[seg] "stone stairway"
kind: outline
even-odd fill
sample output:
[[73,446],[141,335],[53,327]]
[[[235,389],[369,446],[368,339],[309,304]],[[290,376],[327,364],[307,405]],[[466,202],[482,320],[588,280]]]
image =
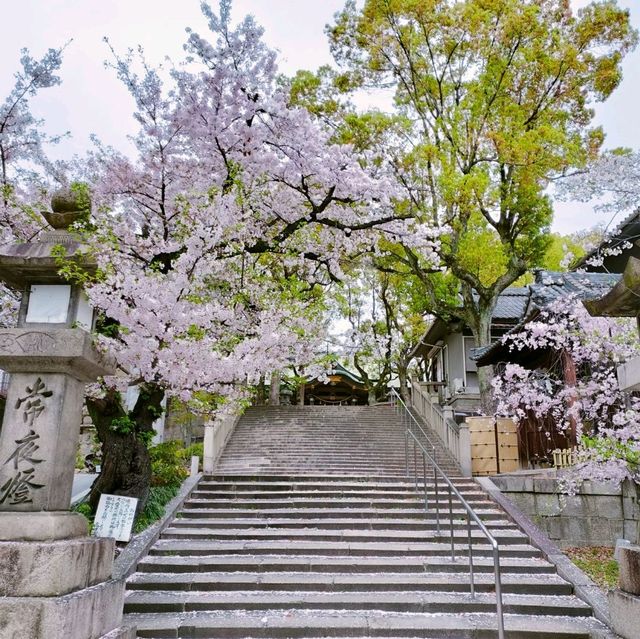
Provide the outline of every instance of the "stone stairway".
[[[390,407],[286,407],[249,410],[237,427],[213,475],[205,477],[130,579],[125,605],[126,621],[137,624],[139,637],[230,638],[255,638],[378,637],[497,638],[493,566],[490,546],[477,528],[472,529],[477,596],[469,595],[466,518],[454,501],[452,516],[441,484],[437,495],[429,472],[427,510],[422,491],[416,494],[414,480],[405,478],[404,432]],[[572,586],[564,580],[472,480],[461,478],[453,461],[440,446],[436,457],[500,543],[507,638],[614,637],[592,617],[590,607],[572,594]],[[455,560],[451,560],[450,529],[453,525]],[[442,516],[438,530],[436,504]]]
[[[248,410],[238,425],[218,465],[219,473],[302,473],[343,474],[379,477],[405,477],[405,439],[403,430],[391,407],[309,407],[290,406],[286,407],[255,407]],[[456,475],[460,471],[443,448],[439,447],[436,452],[436,460],[447,474]]]

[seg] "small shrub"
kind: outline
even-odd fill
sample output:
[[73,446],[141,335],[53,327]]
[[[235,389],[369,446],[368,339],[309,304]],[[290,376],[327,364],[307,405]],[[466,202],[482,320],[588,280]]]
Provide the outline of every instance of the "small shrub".
[[165,513],[166,506],[177,494],[180,486],[175,484],[161,486],[157,485],[150,488],[149,497],[144,509],[137,519],[134,525],[133,532],[138,533],[144,530],[152,524],[162,518]]
[[184,453],[184,448],[180,442],[176,441],[162,443],[150,448],[150,453],[152,469],[152,477],[151,482],[152,486],[180,486],[189,473],[185,466]]
[[71,511],[81,514],[87,519],[89,526],[89,534],[92,534],[93,528],[93,524],[95,515],[92,511],[90,507],[88,502],[81,502],[76,504],[71,507]]
[[186,464],[190,466],[192,456],[198,456],[200,461],[199,462],[199,469],[201,470],[202,468],[204,452],[203,447],[203,442],[198,442],[200,443],[195,443],[184,449],[184,456]]

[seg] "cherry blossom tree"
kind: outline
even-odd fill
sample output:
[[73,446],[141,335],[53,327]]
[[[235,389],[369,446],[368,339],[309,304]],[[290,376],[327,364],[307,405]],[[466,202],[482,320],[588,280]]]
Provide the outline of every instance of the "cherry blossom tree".
[[[33,58],[27,50],[23,48],[20,59],[21,69],[14,74],[15,81],[11,90],[0,106],[0,243],[29,240],[36,236],[46,223],[38,211],[45,207],[46,195],[54,177],[59,177],[58,167],[47,158],[46,147],[59,142],[62,136],[50,136],[43,132],[43,123],[31,113],[31,99],[41,90],[58,85],[61,81],[57,73],[61,66],[63,49],[51,49],[40,59]],[[0,326],[10,326],[15,324],[19,293],[0,286]]]
[[[94,213],[86,234],[100,269],[98,278],[86,283],[90,300],[103,313],[102,338],[116,353],[123,374],[106,380],[87,403],[103,444],[103,470],[89,500],[95,505],[101,492],[134,495],[145,501],[149,483],[149,459],[146,445],[165,396],[174,396],[197,404],[214,416],[236,408],[246,395],[245,389],[264,375],[290,365],[308,365],[316,353],[324,327],[324,287],[344,276],[342,265],[346,256],[371,250],[381,236],[396,241],[400,235],[420,237],[427,255],[434,252],[438,235],[409,219],[398,219],[391,203],[396,191],[381,167],[356,161],[349,147],[331,144],[327,133],[307,111],[290,104],[288,87],[278,82],[275,54],[262,43],[262,30],[249,16],[233,29],[230,19],[230,2],[222,1],[219,14],[203,3],[214,43],[190,31],[183,63],[168,70],[150,68],[140,54],[115,55],[114,67],[135,100],[139,132],[135,139],[138,155],[135,161],[109,148],[98,147],[85,173],[93,187]],[[133,407],[124,405],[124,389],[131,384],[140,385],[140,394]]]
[[640,201],[640,151],[616,150],[604,153],[584,171],[577,172],[570,176],[558,182],[556,188],[558,195],[564,199],[570,199],[582,202],[598,201],[595,208],[603,213],[616,213],[622,211],[627,211],[637,208]]
[[[575,464],[566,485],[575,488],[576,483],[584,479],[619,482],[629,478],[638,481],[640,469],[640,399],[620,391],[616,375],[617,366],[640,354],[635,323],[627,320],[591,317],[578,299],[565,299],[551,304],[533,321],[527,323],[521,331],[503,338],[512,350],[530,349],[535,352],[549,352],[553,361],[547,369],[530,370],[510,363],[492,381],[498,405],[498,413],[521,421],[532,415],[542,423],[553,423],[560,432],[569,433],[575,430],[578,445]],[[567,360],[575,370],[575,382],[568,381],[565,373]]]
[[586,265],[599,267],[603,264],[606,257],[618,255],[632,247],[633,238],[616,236],[614,231],[620,219],[620,215],[637,208],[640,202],[640,152],[622,149],[605,152],[584,170],[575,173],[557,183],[556,188],[557,196],[563,199],[584,202],[594,202],[595,210],[605,215],[605,220],[600,224],[601,235],[593,248],[598,248],[586,261]]

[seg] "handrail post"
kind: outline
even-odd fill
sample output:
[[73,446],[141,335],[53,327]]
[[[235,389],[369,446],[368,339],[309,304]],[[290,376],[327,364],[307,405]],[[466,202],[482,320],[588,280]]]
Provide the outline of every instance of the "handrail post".
[[470,573],[470,594],[471,598],[475,598],[474,568],[473,563],[472,543],[471,524],[471,517],[469,513],[467,513],[467,521],[468,543],[469,575]]
[[450,519],[450,531],[451,553],[451,558],[452,562],[455,562],[454,534],[453,512],[452,505],[452,493],[450,485],[448,488],[449,513]]
[[424,498],[425,512],[429,511],[428,510],[428,499],[427,484],[426,461],[426,455],[423,451],[422,460],[423,458],[423,482]]
[[409,436],[407,431],[405,429],[405,466],[406,476],[408,479],[409,475]]
[[415,439],[414,440],[414,444],[413,448],[414,452],[414,477],[415,491],[418,492],[418,485],[417,464],[417,447]]
[[499,639],[505,639],[504,620],[503,614],[502,595],[501,573],[499,551],[498,545],[494,541],[493,548],[495,575],[496,608],[498,625],[498,635]]

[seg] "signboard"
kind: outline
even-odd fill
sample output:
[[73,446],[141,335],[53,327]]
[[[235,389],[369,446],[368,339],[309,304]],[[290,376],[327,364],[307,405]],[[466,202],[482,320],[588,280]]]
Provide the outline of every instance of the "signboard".
[[107,537],[114,538],[118,541],[129,541],[134,520],[138,499],[134,498],[106,494],[102,494],[99,503],[94,522],[93,535],[99,537]]

